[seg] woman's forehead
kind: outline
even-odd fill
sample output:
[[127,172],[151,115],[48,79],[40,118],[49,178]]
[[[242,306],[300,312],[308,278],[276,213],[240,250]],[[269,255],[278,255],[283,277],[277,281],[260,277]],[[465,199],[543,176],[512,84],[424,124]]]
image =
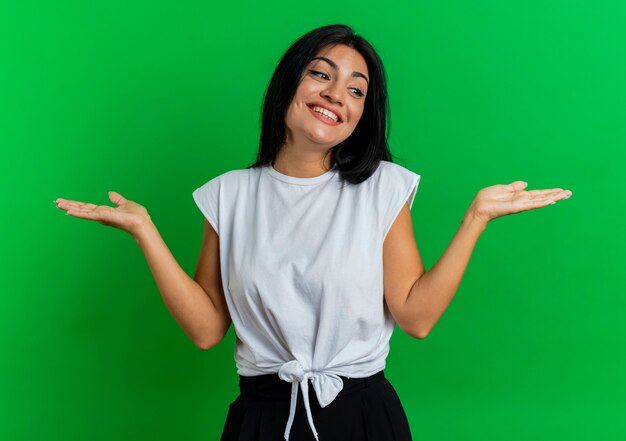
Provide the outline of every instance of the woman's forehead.
[[330,66],[337,69],[343,68],[347,70],[361,72],[367,75],[368,73],[367,63],[361,54],[354,49],[346,45],[340,44],[336,44],[334,45],[328,45],[320,50],[311,61],[311,64],[321,62],[332,65]]

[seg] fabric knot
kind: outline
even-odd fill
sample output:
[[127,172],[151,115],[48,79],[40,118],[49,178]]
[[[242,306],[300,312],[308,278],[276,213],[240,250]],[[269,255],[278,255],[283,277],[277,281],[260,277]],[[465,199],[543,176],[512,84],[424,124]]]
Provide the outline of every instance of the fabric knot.
[[278,373],[280,379],[291,383],[296,382],[300,382],[309,377],[305,372],[301,364],[297,360],[293,360],[282,365]]
[[289,440],[289,435],[294,419],[297,403],[298,385],[302,390],[302,394],[308,421],[316,440],[319,441],[318,435],[313,422],[310,406],[308,392],[308,379],[310,378],[317,396],[320,406],[325,407],[332,402],[343,388],[343,382],[339,376],[334,374],[321,371],[317,371],[305,370],[298,360],[293,360],[283,364],[279,370],[278,375],[280,379],[292,383],[291,402],[289,416],[284,436],[285,440]]

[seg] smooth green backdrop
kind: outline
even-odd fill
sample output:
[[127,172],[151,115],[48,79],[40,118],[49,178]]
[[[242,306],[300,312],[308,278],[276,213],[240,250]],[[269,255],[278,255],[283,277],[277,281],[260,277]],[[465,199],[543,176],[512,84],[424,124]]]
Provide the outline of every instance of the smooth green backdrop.
[[427,1],[295,2],[130,1],[75,1],[5,0],[0,3],[1,282],[4,287],[0,321],[3,348],[0,369],[0,440],[218,440],[229,404],[237,394],[232,328],[223,342],[208,352],[198,350],[167,312],[138,244],[125,232],[67,216],[52,203],[58,197],[109,205],[107,190],[115,190],[146,207],[181,267],[192,277],[201,242],[203,218],[190,193],[215,175],[251,164],[256,156],[262,95],[280,56],[297,37],[316,26],[338,22],[350,24],[375,45],[387,67],[392,118],[390,143],[397,162],[423,176],[412,211],[416,237],[426,268],[432,267],[447,246],[476,191],[490,185],[526,179],[530,189],[560,187],[573,190],[573,197],[550,207],[494,220],[480,239],[456,297],[426,340],[414,340],[396,329],[386,372],[403,401],[415,440],[617,440],[626,438],[626,391],[623,179],[626,153],[626,6],[622,0]]

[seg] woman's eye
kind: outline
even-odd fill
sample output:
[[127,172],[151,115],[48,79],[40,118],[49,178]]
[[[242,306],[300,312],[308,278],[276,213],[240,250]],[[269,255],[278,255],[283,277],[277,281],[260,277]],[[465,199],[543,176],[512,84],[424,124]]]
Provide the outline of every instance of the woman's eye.
[[364,96],[364,94],[360,89],[356,88],[351,88],[352,92],[353,90],[354,92],[357,96],[362,97]]
[[316,76],[320,77],[318,78],[329,79],[328,75],[322,72],[311,70],[310,69],[310,73],[315,76]]

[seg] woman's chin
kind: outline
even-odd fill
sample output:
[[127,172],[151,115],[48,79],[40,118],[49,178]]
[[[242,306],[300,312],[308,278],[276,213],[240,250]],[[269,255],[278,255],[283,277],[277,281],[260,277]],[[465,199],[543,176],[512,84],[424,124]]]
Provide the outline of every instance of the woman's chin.
[[334,145],[338,143],[337,136],[334,134],[329,134],[327,130],[321,129],[316,129],[310,131],[308,135],[308,139],[312,142],[317,144],[328,145]]

